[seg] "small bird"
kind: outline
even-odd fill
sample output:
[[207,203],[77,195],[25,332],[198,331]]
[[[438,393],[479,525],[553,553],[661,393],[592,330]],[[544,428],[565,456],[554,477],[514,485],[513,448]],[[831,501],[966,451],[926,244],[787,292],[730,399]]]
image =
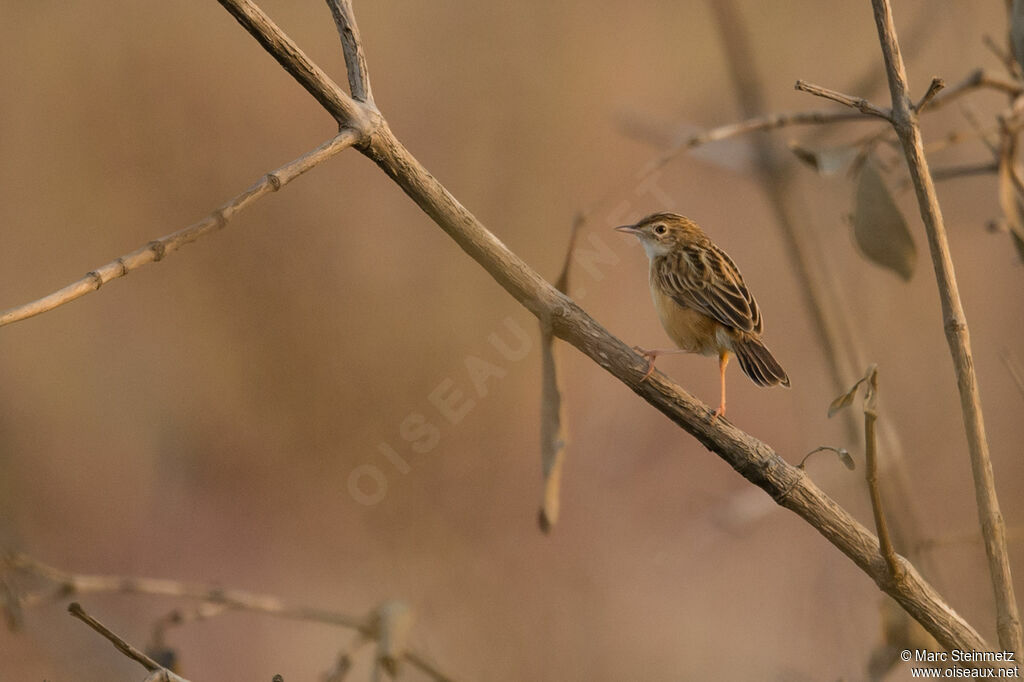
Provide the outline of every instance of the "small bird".
[[736,356],[744,373],[760,386],[791,385],[787,374],[760,339],[763,327],[759,308],[732,259],[709,239],[697,224],[688,218],[672,213],[656,213],[633,225],[619,226],[616,230],[635,235],[644,247],[650,263],[649,276],[650,290],[661,324],[679,350],[653,350],[635,349],[649,359],[649,366],[644,381],[653,373],[655,357],[661,354],[687,352],[719,356],[721,388],[721,400],[713,418],[726,413],[725,371],[731,353]]

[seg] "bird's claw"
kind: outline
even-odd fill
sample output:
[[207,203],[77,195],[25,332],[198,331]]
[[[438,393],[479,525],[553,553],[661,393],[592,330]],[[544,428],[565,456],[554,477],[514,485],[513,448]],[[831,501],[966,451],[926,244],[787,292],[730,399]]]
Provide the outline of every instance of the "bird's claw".
[[644,356],[648,361],[648,368],[640,381],[641,383],[647,380],[652,374],[655,368],[655,360],[657,356],[657,352],[647,350],[639,346],[633,346],[632,350]]

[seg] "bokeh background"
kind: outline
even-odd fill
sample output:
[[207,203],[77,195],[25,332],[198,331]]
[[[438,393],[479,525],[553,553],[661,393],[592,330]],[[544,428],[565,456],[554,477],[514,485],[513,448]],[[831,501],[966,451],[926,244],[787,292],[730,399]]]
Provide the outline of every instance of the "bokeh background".
[[[238,216],[226,229],[66,307],[0,330],[0,543],[72,572],[159,576],[278,595],[286,600],[362,615],[386,599],[405,599],[417,615],[410,643],[454,678],[496,680],[863,679],[871,651],[881,639],[878,592],[871,581],[805,523],[783,510],[590,361],[569,348],[559,349],[571,439],[559,525],[546,537],[535,526],[541,487],[538,439],[540,358],[536,323],[366,159],[351,149]],[[649,302],[643,251],[608,226],[668,207],[694,217],[739,263],[766,316],[766,340],[791,374],[793,390],[763,390],[730,370],[730,419],[795,462],[819,444],[848,447],[862,465],[862,449],[842,420],[824,416],[836,391],[746,142],[723,144],[674,160],[645,185],[640,171],[663,150],[649,140],[741,119],[718,25],[706,2],[434,2],[356,3],[378,104],[410,150],[508,246],[552,280],[559,270],[574,213],[589,212],[580,245],[605,253],[602,263],[575,271],[573,292],[597,319],[628,342],[656,348],[667,343]],[[215,2],[153,3],[5,2],[0,13],[0,308],[37,298],[157,236],[186,226],[270,171],[332,136],[332,121]],[[894,185],[919,249],[919,268],[909,284],[863,259],[850,238],[851,182],[817,176],[784,153],[787,139],[818,146],[856,139],[877,129],[861,122],[823,130],[789,129],[773,134],[783,172],[792,174],[791,211],[840,285],[857,341],[880,367],[884,416],[903,442],[909,489],[887,500],[891,516],[919,510],[926,573],[956,609],[994,643],[994,609],[977,522],[956,388],[922,229],[911,193]],[[994,175],[943,182],[939,188],[971,331],[999,491],[1012,537],[1023,520],[1022,397],[1002,357],[1024,358],[1021,264],[1007,237],[984,228],[999,213]],[[738,2],[770,111],[831,107],[792,89],[797,77],[842,90],[870,81],[866,97],[888,102],[870,3]],[[194,679],[317,679],[352,637],[347,631],[238,612],[172,631],[184,675]],[[142,671],[53,603],[27,611],[23,632],[0,631],[0,680],[140,679]],[[932,75],[956,82],[977,66],[1000,70],[981,37],[1005,35],[1004,3],[930,3],[896,2],[914,92],[923,93]],[[260,5],[340,83],[344,70],[333,24],[324,3],[267,0]],[[135,596],[88,596],[84,607],[139,645],[174,600]],[[865,523],[871,518],[862,476],[819,454],[809,474]],[[658,366],[707,403],[717,400],[717,363],[705,357],[669,356]],[[417,413],[437,428],[438,446],[420,454],[403,438],[402,422]],[[445,419],[428,397],[441,385],[474,402],[457,425]],[[955,105],[925,119],[926,139],[970,128]],[[350,492],[350,475],[373,466],[386,484],[361,504]],[[986,160],[988,151],[975,142],[933,156],[935,166]],[[521,360],[502,358],[488,337],[519,345],[508,324],[526,331],[530,345]],[[480,396],[465,363],[472,356],[501,368]],[[1006,104],[998,94],[977,93],[969,106],[986,122]],[[1010,548],[1021,592],[1024,554],[1015,540]],[[403,474],[380,446],[391,446],[409,466]],[[366,676],[366,651],[353,678]]]

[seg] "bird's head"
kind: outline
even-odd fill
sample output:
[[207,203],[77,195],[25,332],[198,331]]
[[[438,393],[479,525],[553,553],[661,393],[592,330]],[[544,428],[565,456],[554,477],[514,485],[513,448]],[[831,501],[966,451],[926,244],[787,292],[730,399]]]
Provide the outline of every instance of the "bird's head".
[[620,226],[614,229],[636,236],[643,246],[650,259],[669,253],[686,245],[707,238],[699,227],[691,220],[683,216],[672,213],[656,213],[644,218],[636,224]]

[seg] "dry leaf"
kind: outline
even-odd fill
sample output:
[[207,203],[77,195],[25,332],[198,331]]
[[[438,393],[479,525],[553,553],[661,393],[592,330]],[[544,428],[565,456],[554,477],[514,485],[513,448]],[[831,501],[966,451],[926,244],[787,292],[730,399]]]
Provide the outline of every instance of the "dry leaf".
[[906,281],[912,277],[916,261],[916,248],[906,223],[875,163],[869,159],[861,168],[856,192],[853,222],[855,240],[861,251],[868,259],[895,272]]
[[[541,407],[541,448],[544,488],[538,522],[542,531],[548,533],[557,522],[560,509],[560,492],[561,476],[567,445],[567,439],[564,424],[561,394],[558,383],[557,366],[554,351],[554,338],[549,321],[541,319],[542,384]],[[574,219],[562,271],[555,285],[563,293],[567,292],[571,259],[577,235],[585,220],[581,213]]]
[[559,390],[553,344],[554,339],[549,328],[542,329],[541,340],[542,367],[541,438],[542,467],[544,479],[544,488],[539,518],[540,527],[545,533],[549,532],[558,519],[559,509],[561,473],[567,444],[563,423],[561,394]]

